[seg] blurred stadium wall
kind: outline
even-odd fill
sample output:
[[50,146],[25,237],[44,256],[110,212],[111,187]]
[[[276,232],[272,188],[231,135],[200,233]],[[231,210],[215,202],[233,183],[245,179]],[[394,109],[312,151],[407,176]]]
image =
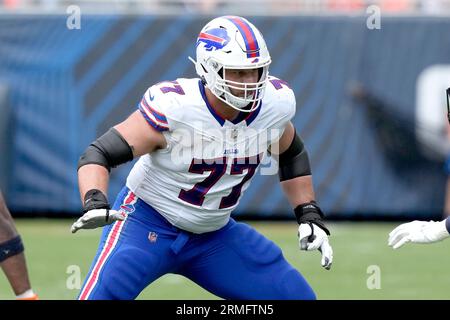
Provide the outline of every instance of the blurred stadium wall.
[[[359,1],[299,1],[286,1],[288,12],[272,11],[278,15],[262,15],[273,8],[275,2],[262,1],[273,6],[261,6],[256,17],[242,11],[262,32],[268,44],[273,60],[270,73],[287,81],[295,91],[297,98],[297,112],[294,121],[311,155],[317,198],[329,216],[336,218],[357,218],[436,216],[442,213],[445,178],[443,166],[448,147],[444,138],[445,122],[441,121],[437,127],[419,125],[416,117],[417,106],[417,80],[428,67],[450,64],[450,20],[448,16],[422,15],[416,12],[421,2],[396,1],[404,7],[385,7],[387,14],[381,16],[381,29],[368,30],[366,8],[369,2]],[[80,203],[77,187],[76,166],[79,155],[91,141],[132,112],[147,88],[154,83],[179,77],[195,77],[194,68],[186,57],[194,55],[196,36],[203,25],[213,16],[228,9],[223,4],[237,2],[218,2],[205,11],[209,15],[185,14],[168,14],[163,7],[156,7],[157,1],[114,1],[116,5],[127,3],[127,7],[101,10],[102,1],[11,1],[5,1],[0,20],[0,87],[9,94],[0,94],[1,125],[15,124],[7,135],[0,130],[2,183],[6,185],[7,200],[12,211],[26,213],[74,214],[80,211]],[[241,201],[235,215],[253,215],[263,217],[291,217],[291,210],[283,195],[276,176],[257,175]],[[66,6],[76,2],[82,10],[80,29],[68,29]],[[130,164],[115,170],[111,180],[110,197],[114,196],[121,187],[130,168]],[[418,138],[419,128],[443,143],[430,151],[423,147],[428,143]],[[445,118],[443,111],[445,82],[434,86],[442,94],[432,112]],[[147,11],[136,14],[145,3]],[[317,3],[327,6],[325,14]],[[180,10],[189,10],[185,2]]]

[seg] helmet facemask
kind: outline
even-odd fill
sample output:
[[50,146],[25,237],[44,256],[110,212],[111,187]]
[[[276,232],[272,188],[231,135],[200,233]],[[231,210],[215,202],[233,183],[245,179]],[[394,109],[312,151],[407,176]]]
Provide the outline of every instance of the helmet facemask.
[[[252,66],[244,68],[226,68],[217,62],[213,62],[218,66],[215,68],[211,68],[211,71],[215,73],[215,81],[210,88],[217,98],[226,103],[233,108],[242,112],[252,112],[258,108],[259,102],[263,98],[268,76],[268,69],[269,63],[263,66]],[[241,70],[248,69],[258,69],[258,78],[257,82],[240,82],[229,80],[227,78],[227,70],[232,70],[235,69]],[[237,95],[232,93],[234,92],[232,91],[240,93]]]

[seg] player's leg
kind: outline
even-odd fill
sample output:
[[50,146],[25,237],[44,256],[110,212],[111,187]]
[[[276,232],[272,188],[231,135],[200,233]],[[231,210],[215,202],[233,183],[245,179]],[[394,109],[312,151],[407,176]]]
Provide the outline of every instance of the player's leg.
[[220,297],[227,299],[316,299],[315,295],[312,289],[300,273],[287,262],[283,256],[280,248],[248,225],[231,221],[227,226],[218,231],[196,237],[197,247],[201,248],[201,253],[184,268],[183,274],[207,290]]
[[170,251],[168,240],[171,237],[158,236],[171,231],[166,231],[155,219],[156,215],[151,210],[141,199],[138,199],[129,189],[124,188],[117,198],[113,208],[117,210],[122,210],[128,214],[124,221],[118,221],[111,225],[104,227],[103,233],[96,256],[78,297],[79,300],[92,299],[108,300],[113,299],[135,299],[143,289],[160,276],[172,271]]
[[17,298],[22,299],[35,299],[37,297],[32,290],[30,285],[22,241],[16,229],[12,218],[0,191],[0,265],[4,272]]

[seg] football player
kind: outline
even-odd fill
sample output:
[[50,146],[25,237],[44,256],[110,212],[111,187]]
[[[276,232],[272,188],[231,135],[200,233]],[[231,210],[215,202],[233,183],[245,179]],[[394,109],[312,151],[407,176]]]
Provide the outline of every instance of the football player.
[[[441,221],[418,221],[418,220],[402,224],[396,228],[389,234],[388,245],[393,247],[393,249],[399,248],[408,242],[426,244],[441,241],[449,237],[450,229],[450,217],[448,217]],[[447,109],[447,117],[450,124],[450,88],[446,89]],[[450,185],[448,183],[447,188],[446,202],[449,202],[448,195],[449,191],[448,190]],[[447,161],[446,165],[448,174],[449,173],[450,161]],[[446,209],[448,209],[448,203],[446,203]]]
[[13,220],[7,207],[1,192],[0,193],[0,265],[8,280],[18,300],[37,300],[38,296],[33,291],[30,284],[26,263],[24,252],[24,247],[21,238],[16,229]]
[[[307,152],[291,121],[297,108],[294,94],[285,81],[269,76],[268,71],[271,60],[265,41],[257,28],[243,17],[225,16],[211,20],[201,31],[197,39],[195,67],[199,78],[189,79],[182,78],[153,85],[145,93],[136,111],[121,123],[115,126],[91,144],[80,158],[78,172],[79,186],[84,208],[84,215],[72,225],[72,232],[105,226],[96,256],[79,295],[78,299],[134,299],[145,287],[164,274],[173,273],[185,276],[217,296],[227,299],[316,299],[315,293],[300,273],[286,261],[279,247],[247,224],[236,222],[230,215],[253,177],[267,151],[278,160],[277,169],[283,190],[293,208],[298,222],[299,245],[302,250],[321,250],[321,265],[327,269],[331,267],[333,255],[328,239],[329,231],[325,225],[323,212],[316,203]],[[110,169],[136,157],[141,157],[128,175],[127,181],[111,209],[107,198],[108,180]]]

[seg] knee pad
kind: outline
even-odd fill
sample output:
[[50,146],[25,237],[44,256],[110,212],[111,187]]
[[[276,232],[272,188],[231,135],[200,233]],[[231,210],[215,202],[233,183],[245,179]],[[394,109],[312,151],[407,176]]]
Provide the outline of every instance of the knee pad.
[[18,254],[23,252],[24,248],[20,235],[19,235],[3,243],[0,243],[0,263],[10,257]]

